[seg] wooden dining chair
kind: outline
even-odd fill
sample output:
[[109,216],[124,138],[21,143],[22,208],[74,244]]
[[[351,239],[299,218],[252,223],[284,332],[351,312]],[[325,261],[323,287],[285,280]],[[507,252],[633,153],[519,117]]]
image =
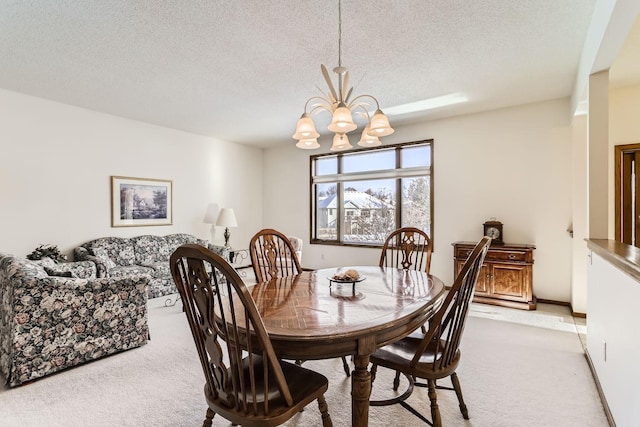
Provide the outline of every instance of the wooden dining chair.
[[278,360],[261,317],[247,288],[236,271],[227,261],[200,245],[190,244],[181,246],[171,255],[170,262],[171,272],[182,299],[185,311],[201,363],[205,378],[204,394],[208,406],[203,426],[211,426],[216,413],[235,425],[250,426],[277,426],[285,422],[313,401],[317,400],[324,427],[331,427],[332,423],[324,396],[328,386],[328,380],[323,375],[294,364]]
[[283,233],[273,229],[262,229],[251,238],[249,247],[253,269],[257,282],[264,282],[276,277],[286,277],[298,274],[302,271],[301,265],[291,242]]
[[391,267],[418,270],[429,273],[431,260],[432,250],[431,238],[425,232],[417,228],[411,227],[404,227],[395,230],[389,234],[383,246],[379,263],[379,267]]
[[[395,230],[389,234],[383,246],[379,263],[379,267],[391,267],[424,271],[426,273],[430,273],[430,267],[432,251],[432,245],[431,240],[426,232],[414,227],[404,227]],[[422,332],[426,333],[427,328],[423,325],[421,328]]]
[[[454,390],[457,396],[461,413],[465,419],[469,419],[468,411],[464,402],[459,381],[455,371],[460,361],[460,353],[459,346],[476,282],[489,246],[491,239],[485,236],[476,246],[465,262],[458,274],[441,307],[430,320],[427,334],[416,332],[398,341],[381,348],[371,355],[372,369],[371,368],[372,382],[375,378],[378,366],[395,370],[394,390],[398,390],[400,373],[404,374],[409,382],[409,387],[404,393],[392,399],[369,402],[373,406],[381,406],[400,403],[428,424],[438,427],[442,424],[437,402],[436,388]],[[428,386],[428,395],[431,402],[431,422],[404,401],[410,396],[415,386]],[[451,376],[453,388],[436,386],[436,381]],[[417,378],[426,379],[427,383],[416,383]]]
[[[274,278],[278,278],[291,276],[299,274],[302,270],[300,263],[293,245],[287,236],[277,230],[271,229],[263,229],[258,232],[252,237],[249,247],[253,269],[257,282],[264,282]],[[351,373],[350,367],[344,355],[342,358],[344,372],[349,377]],[[295,363],[301,364],[303,360],[299,360]]]

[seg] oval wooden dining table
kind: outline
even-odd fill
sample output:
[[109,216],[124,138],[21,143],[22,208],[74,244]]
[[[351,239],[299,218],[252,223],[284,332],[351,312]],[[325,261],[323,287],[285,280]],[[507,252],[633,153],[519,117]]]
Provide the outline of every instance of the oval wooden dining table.
[[[436,277],[419,271],[377,267],[356,266],[352,267],[324,269],[315,271],[304,271],[298,275],[282,278],[277,278],[250,286],[249,290],[261,315],[277,355],[283,359],[303,360],[332,358],[352,355],[355,368],[352,375],[352,426],[367,426],[371,385],[371,377],[368,369],[369,357],[377,348],[400,339],[423,325],[437,310],[442,303],[445,289],[443,282]],[[356,283],[337,283],[329,280],[333,275],[349,268],[357,270],[364,279]]]

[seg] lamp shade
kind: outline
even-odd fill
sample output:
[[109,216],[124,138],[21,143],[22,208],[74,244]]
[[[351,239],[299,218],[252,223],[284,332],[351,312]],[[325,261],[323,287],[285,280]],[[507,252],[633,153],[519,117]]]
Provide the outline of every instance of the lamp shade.
[[207,207],[203,220],[204,223],[211,224],[215,224],[217,220],[220,210],[220,209],[217,203],[210,203]]
[[237,227],[237,221],[234,212],[232,208],[222,208],[219,214],[216,222],[216,226],[231,227]]
[[305,112],[297,122],[296,130],[293,136],[294,139],[302,140],[313,139],[317,138],[320,136],[316,129],[313,121],[306,112]]
[[332,117],[332,121],[328,127],[329,130],[336,133],[346,133],[355,130],[357,127],[353,120],[351,112],[345,105],[344,103],[340,103],[336,109],[333,113]]
[[370,125],[370,129],[369,133],[378,137],[391,135],[395,131],[391,127],[388,119],[379,108],[374,114],[371,120]]
[[370,126],[371,125],[367,124],[362,133],[360,141],[358,143],[359,146],[367,147],[371,147],[380,146],[382,143],[376,135],[372,135],[368,132],[370,132]]
[[345,134],[339,133],[334,136],[333,140],[333,144],[330,150],[333,151],[341,151],[346,150],[350,148],[352,148],[352,146],[348,138]]
[[317,138],[313,138],[311,139],[300,139],[297,144],[296,142],[296,147],[303,149],[316,149],[320,147],[320,145],[317,140]]

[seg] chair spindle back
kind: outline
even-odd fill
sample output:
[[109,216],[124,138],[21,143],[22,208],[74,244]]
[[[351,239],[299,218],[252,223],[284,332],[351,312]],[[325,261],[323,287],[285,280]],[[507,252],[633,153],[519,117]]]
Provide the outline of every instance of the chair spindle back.
[[445,368],[453,363],[458,350],[476,283],[491,241],[489,237],[484,237],[476,246],[465,262],[458,274],[442,305],[434,317],[430,318],[428,330],[411,362],[412,367],[417,366],[422,355],[430,344],[434,350],[433,369],[436,370]]
[[[206,380],[205,392],[208,398],[229,411],[250,416],[259,416],[269,412],[267,396],[276,392],[280,393],[288,405],[292,404],[291,393],[273,349],[270,339],[250,294],[237,272],[220,256],[199,245],[188,244],[179,247],[172,255],[170,261],[171,271],[184,305],[184,309],[197,349]],[[254,331],[253,337],[246,331]]]
[[432,246],[429,236],[423,231],[417,228],[411,227],[405,227],[394,230],[387,238],[384,244],[381,255],[379,265],[381,267],[390,267],[419,270],[429,273],[431,260]]
[[273,229],[263,229],[254,235],[251,240],[249,246],[252,264],[255,275],[258,282],[263,282],[275,277],[285,277],[299,274],[302,270],[299,260],[291,242],[283,233]]

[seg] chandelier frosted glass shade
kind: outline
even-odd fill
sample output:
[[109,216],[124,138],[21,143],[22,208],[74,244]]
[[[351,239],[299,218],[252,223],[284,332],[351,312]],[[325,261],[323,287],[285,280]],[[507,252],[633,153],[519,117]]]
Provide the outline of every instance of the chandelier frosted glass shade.
[[314,139],[300,139],[297,144],[296,142],[296,147],[303,149],[315,149],[320,148],[320,144],[318,143],[317,138],[312,138]]
[[313,121],[305,111],[298,121],[296,128],[295,134],[293,136],[294,139],[303,140],[315,139],[320,136],[316,129]]
[[378,137],[391,135],[395,130],[390,126],[388,118],[384,114],[379,108],[374,114],[371,120],[369,127],[370,127],[369,134],[378,136]]
[[331,151],[341,151],[353,148],[348,138],[345,134],[340,134],[336,133],[333,139],[333,144],[331,148]]
[[372,147],[379,146],[382,144],[378,137],[379,136],[369,134],[370,129],[370,125],[368,123],[362,133],[360,141],[358,143],[359,146],[366,147]]
[[332,121],[328,127],[329,130],[336,133],[347,133],[352,131],[356,129],[357,125],[354,123],[351,111],[341,102],[333,113]]

